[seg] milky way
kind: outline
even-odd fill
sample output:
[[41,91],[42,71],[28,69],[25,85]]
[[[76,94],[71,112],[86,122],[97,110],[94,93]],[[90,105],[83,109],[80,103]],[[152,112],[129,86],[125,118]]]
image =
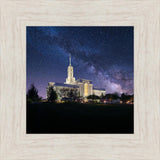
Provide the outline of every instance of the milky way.
[[67,76],[67,69],[69,62],[69,52],[72,56],[72,65],[74,68],[74,75],[76,79],[81,78],[88,79],[93,81],[94,86],[104,88],[106,89],[106,93],[120,93],[133,94],[133,76],[134,72],[133,59],[133,33],[133,27],[27,27],[27,91],[30,86],[33,82],[39,92],[39,95],[45,98],[46,96],[46,88],[49,82],[59,82],[64,83]]

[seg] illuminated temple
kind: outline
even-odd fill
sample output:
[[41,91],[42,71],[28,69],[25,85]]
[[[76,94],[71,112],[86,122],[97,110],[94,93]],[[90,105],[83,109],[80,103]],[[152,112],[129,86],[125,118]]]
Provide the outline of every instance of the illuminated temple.
[[71,55],[70,53],[69,60],[68,73],[68,77],[66,78],[66,82],[64,83],[49,82],[48,85],[47,89],[47,93],[48,93],[48,89],[49,87],[53,87],[53,88],[56,92],[58,96],[58,99],[60,99],[64,97],[66,97],[66,95],[62,94],[62,90],[66,90],[64,89],[71,90],[75,90],[75,88],[78,92],[80,97],[84,97],[84,98],[90,95],[94,95],[93,94],[98,96],[105,95],[106,93],[105,89],[93,87],[92,81],[90,80],[85,79],[81,79],[75,80],[75,77],[73,75],[73,66],[71,64]]

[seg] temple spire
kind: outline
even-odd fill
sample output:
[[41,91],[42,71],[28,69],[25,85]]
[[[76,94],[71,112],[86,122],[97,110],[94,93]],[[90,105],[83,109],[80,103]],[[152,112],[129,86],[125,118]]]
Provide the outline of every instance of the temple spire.
[[71,54],[69,54],[69,64],[71,67]]
[[69,84],[75,84],[75,77],[73,77],[73,66],[71,66],[71,54],[69,54],[69,60],[68,73],[68,77],[66,78],[66,82],[64,83]]

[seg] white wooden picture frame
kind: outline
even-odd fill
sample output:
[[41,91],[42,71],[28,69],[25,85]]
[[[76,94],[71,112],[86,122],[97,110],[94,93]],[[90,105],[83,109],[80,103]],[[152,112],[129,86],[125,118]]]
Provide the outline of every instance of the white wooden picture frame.
[[[83,0],[79,1],[73,0],[46,0],[39,0],[35,1],[31,0],[6,0],[0,2],[0,93],[0,159],[3,160],[78,160],[160,160],[160,70],[160,0],[138,0],[134,1],[128,0],[111,0],[107,1],[103,0]],[[134,26],[134,101],[134,134],[26,134],[26,26]]]

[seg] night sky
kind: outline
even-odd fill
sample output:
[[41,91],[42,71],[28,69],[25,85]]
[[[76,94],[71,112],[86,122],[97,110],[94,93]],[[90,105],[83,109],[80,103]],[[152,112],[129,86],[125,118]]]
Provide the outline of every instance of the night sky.
[[67,68],[69,64],[69,53],[71,53],[72,59],[72,65],[74,68],[74,76],[76,80],[80,78],[85,79],[92,80],[94,87],[106,88],[106,93],[120,93],[133,94],[134,72],[133,60],[134,58],[133,48],[134,34],[134,27],[27,27],[27,91],[30,86],[33,82],[38,91],[39,95],[46,99],[46,88],[49,82],[56,82],[65,83],[67,76]]

